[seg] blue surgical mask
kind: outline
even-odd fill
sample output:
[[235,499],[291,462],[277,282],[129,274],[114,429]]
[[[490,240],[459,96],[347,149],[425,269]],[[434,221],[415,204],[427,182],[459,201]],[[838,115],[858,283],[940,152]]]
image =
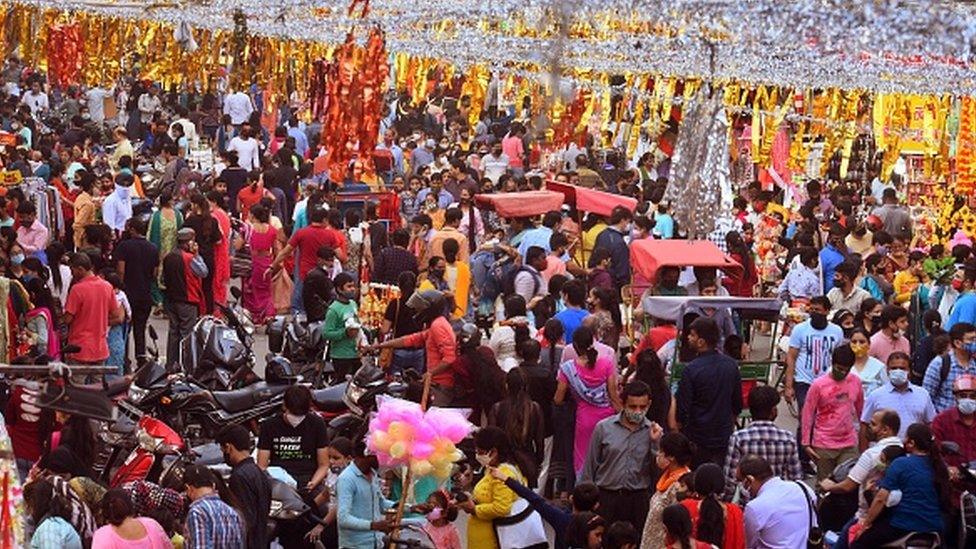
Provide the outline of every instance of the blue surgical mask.
[[19,265],[23,262],[25,258],[24,254],[15,254],[10,257],[11,263],[15,265]]
[[908,381],[908,371],[900,369],[896,369],[889,372],[889,379],[891,383],[895,386],[899,387],[905,385]]
[[972,355],[976,355],[976,342],[973,342],[965,344],[964,349],[964,350]]

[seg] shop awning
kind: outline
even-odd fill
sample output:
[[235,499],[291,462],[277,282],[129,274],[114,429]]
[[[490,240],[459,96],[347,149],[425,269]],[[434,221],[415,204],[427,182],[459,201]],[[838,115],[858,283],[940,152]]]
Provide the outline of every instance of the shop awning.
[[564,194],[554,191],[540,190],[538,191],[530,191],[510,193],[480,194],[475,196],[476,202],[480,205],[492,208],[500,217],[509,218],[527,217],[544,214],[551,211],[559,211],[565,200]]
[[608,217],[616,206],[623,206],[632,212],[636,210],[637,200],[633,198],[598,190],[552,181],[548,181],[546,185],[548,189],[562,193],[565,197],[567,203],[574,204],[578,211],[594,213]]

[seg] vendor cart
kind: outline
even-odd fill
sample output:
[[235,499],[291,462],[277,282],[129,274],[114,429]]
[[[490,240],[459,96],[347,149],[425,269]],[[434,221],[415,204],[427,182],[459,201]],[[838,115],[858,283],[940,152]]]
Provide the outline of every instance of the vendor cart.
[[478,207],[486,207],[494,210],[500,218],[522,218],[545,214],[551,211],[558,211],[564,203],[564,195],[555,191],[540,190],[509,193],[478,194],[474,197]]
[[[777,357],[775,345],[771,344],[776,340],[776,326],[782,304],[779,299],[769,298],[706,297],[678,297],[650,296],[643,299],[647,311],[654,317],[675,322],[679,335],[674,341],[673,350],[668,353],[671,357],[669,370],[672,386],[676,387],[685,365],[681,358],[681,351],[687,334],[686,315],[693,314],[706,308],[718,309],[723,308],[729,309],[744,321],[757,320],[770,322],[774,329],[765,355],[758,358],[747,357],[739,362],[740,377],[742,381],[743,411],[740,415],[740,424],[749,421],[748,402],[748,392],[759,383],[778,386],[780,378],[785,370],[784,365]],[[755,350],[754,338],[748,342],[751,348]]]
[[400,204],[399,196],[394,191],[352,192],[345,192],[339,191],[335,196],[336,206],[343,215],[350,210],[364,211],[366,203],[371,202],[377,203],[377,213],[379,221],[387,224],[389,233],[401,227]]
[[616,206],[623,206],[633,213],[636,209],[638,202],[635,198],[570,184],[553,181],[547,181],[546,186],[548,190],[562,193],[565,198],[565,202],[574,206],[578,212],[587,212],[609,217]]

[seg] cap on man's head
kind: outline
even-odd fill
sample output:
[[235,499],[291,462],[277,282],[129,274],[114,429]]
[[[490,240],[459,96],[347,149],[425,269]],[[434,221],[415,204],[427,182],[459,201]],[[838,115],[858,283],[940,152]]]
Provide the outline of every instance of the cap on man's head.
[[962,391],[976,391],[976,376],[967,374],[959,377],[953,382],[953,392]]
[[195,237],[195,231],[191,228],[185,227],[180,229],[177,233],[177,242],[184,243],[193,240]]

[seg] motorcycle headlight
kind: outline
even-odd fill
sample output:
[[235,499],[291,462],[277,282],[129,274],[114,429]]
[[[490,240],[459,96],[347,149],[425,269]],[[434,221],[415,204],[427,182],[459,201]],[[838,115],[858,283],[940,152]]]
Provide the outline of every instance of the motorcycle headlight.
[[137,404],[150,392],[146,389],[144,389],[134,384],[129,386],[128,396],[128,400],[134,404]]
[[345,404],[353,411],[358,414],[362,415],[362,410],[359,405],[359,402],[366,393],[368,389],[365,387],[360,386],[353,383],[349,383],[343,397]]

